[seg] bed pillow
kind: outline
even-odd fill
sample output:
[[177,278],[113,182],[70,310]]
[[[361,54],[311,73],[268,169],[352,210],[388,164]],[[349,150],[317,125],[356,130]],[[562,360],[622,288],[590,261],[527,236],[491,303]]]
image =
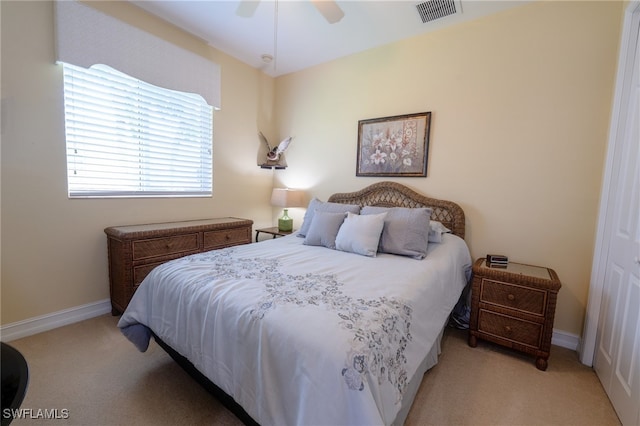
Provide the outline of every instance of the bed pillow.
[[314,246],[324,246],[331,249],[336,249],[336,237],[342,224],[345,219],[346,213],[337,212],[339,213],[320,211],[315,211],[313,218],[305,237],[303,244]]
[[387,212],[378,250],[381,252],[412,257],[416,259],[423,259],[427,253],[427,248],[429,240],[431,208],[406,208],[400,207],[390,208],[370,206],[365,206],[362,210],[363,215],[379,214],[382,212]]
[[451,233],[451,230],[445,227],[441,222],[435,221],[430,221],[429,242],[440,243],[442,240],[442,234],[447,233]]
[[303,223],[297,235],[300,237],[305,237],[313,220],[316,211],[322,211],[338,213],[345,213],[350,212],[358,214],[360,210],[360,205],[354,205],[320,201],[319,199],[313,198],[309,204],[303,219]]
[[378,250],[378,246],[380,238],[384,225],[384,221],[387,214],[386,212],[379,214],[362,216],[348,212],[346,217],[338,232],[335,242],[337,250],[349,252],[371,257],[375,257]]

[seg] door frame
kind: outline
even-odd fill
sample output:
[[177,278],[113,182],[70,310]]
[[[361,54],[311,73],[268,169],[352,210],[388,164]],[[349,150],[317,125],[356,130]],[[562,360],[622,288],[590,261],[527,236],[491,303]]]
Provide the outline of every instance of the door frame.
[[607,207],[614,195],[610,192],[616,189],[615,185],[617,181],[618,169],[614,163],[614,154],[617,149],[621,149],[625,118],[629,104],[629,87],[631,81],[635,58],[636,46],[639,41],[640,19],[640,0],[632,0],[625,10],[621,40],[615,91],[608,142],[604,179],[602,185],[596,238],[589,291],[589,295],[582,340],[579,350],[580,360],[585,365],[592,366],[594,361],[598,328],[603,294],[608,246],[611,236],[611,226],[608,226]]

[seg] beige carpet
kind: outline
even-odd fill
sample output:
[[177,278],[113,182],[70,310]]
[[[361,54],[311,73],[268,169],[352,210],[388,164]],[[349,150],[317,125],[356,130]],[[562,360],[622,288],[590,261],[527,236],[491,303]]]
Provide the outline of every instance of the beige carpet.
[[[189,425],[193,424],[236,425],[242,424],[216,400],[198,385],[154,342],[146,353],[140,353],[124,338],[116,327],[117,318],[106,315],[9,343],[22,352],[30,366],[30,384],[22,408],[30,408],[35,416],[39,410],[57,410],[61,419],[17,419],[11,425]],[[443,342],[443,351],[439,364],[426,374],[406,425],[619,425],[618,420],[593,370],[579,363],[576,352],[553,346],[548,370],[544,372],[535,369],[533,359],[481,341],[476,349],[466,345],[466,332],[448,329]]]

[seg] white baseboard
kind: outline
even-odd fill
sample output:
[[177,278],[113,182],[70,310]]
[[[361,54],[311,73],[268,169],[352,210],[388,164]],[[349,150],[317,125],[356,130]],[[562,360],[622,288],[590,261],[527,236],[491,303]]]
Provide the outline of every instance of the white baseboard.
[[[84,305],[13,323],[0,327],[0,339],[5,342],[18,339],[88,319],[111,312],[110,298],[104,300]],[[580,336],[559,330],[554,329],[551,344],[576,351],[579,346],[580,340]]]
[[3,342],[7,342],[39,333],[98,316],[111,312],[111,306],[110,299],[104,299],[104,300],[63,310],[49,314],[12,323],[0,327],[0,338]]
[[558,346],[572,350],[577,351],[580,343],[580,336],[570,333],[559,330],[554,329],[552,337],[552,344]]

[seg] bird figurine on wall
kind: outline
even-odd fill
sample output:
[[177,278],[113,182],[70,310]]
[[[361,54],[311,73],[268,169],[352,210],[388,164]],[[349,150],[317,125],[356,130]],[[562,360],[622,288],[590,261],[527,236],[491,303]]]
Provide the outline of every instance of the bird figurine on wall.
[[265,136],[259,131],[259,136],[266,146],[268,151],[266,155],[267,162],[261,165],[261,167],[268,168],[274,167],[279,168],[285,168],[287,164],[279,164],[279,159],[280,161],[282,155],[286,150],[289,146],[293,138],[290,136],[281,141],[277,146],[272,147],[269,143]]

